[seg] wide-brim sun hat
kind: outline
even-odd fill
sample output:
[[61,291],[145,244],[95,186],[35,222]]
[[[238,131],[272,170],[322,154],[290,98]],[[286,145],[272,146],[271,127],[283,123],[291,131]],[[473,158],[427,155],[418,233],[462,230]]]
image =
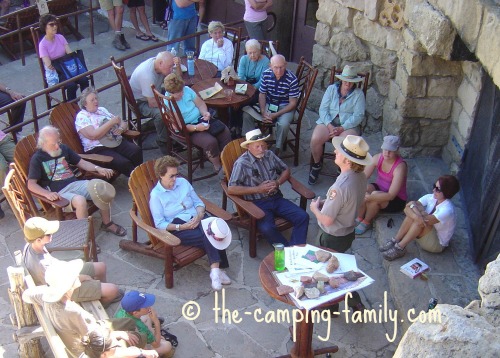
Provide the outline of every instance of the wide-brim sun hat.
[[365,140],[361,136],[349,135],[345,137],[341,137],[337,136],[332,139],[332,143],[334,147],[338,150],[346,157],[353,162],[362,165],[368,165],[372,164],[372,157],[369,151],[369,146]]
[[99,179],[91,179],[87,185],[87,189],[90,195],[93,202],[99,209],[104,210],[110,210],[110,204],[113,200],[115,198],[116,192],[115,188],[109,183],[103,180]]
[[349,82],[353,82],[355,83],[363,81],[363,77],[358,76],[356,69],[352,66],[346,65],[340,75],[335,75],[335,77],[343,81]]
[[263,135],[260,129],[254,129],[254,130],[247,132],[245,136],[246,140],[240,144],[242,148],[246,149],[249,144],[260,141],[264,141],[268,139],[271,135]]
[[57,260],[47,267],[45,274],[45,280],[48,287],[42,296],[43,301],[50,303],[58,302],[74,285],[76,280],[80,274],[84,263],[80,258],[76,260],[68,261],[69,262]]
[[232,239],[232,233],[229,227],[226,222],[222,219],[215,217],[211,217],[201,221],[202,227],[204,232],[206,236],[210,242],[215,248],[219,250],[223,250],[227,248],[230,244]]

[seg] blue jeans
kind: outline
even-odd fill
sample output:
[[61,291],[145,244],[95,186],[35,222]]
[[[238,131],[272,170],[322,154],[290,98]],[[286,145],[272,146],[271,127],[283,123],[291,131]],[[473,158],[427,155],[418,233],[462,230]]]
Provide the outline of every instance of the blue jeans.
[[[288,200],[283,198],[280,192],[274,196],[262,199],[254,200],[253,203],[262,210],[263,210],[265,214],[264,218],[258,220],[257,225],[259,231],[270,244],[279,243],[289,246],[305,244],[307,240],[307,236],[309,220],[309,216],[304,210]],[[293,223],[293,231],[289,242],[285,239],[281,233],[277,228],[275,224],[275,216],[281,217]]]
[[[190,19],[180,20],[170,20],[168,26],[168,41],[171,41],[181,37],[195,33],[198,20],[196,15]],[[184,51],[195,51],[195,39],[194,37],[184,41]],[[178,55],[179,51],[179,47],[180,43],[178,42],[168,46],[167,49],[169,52],[174,47]]]

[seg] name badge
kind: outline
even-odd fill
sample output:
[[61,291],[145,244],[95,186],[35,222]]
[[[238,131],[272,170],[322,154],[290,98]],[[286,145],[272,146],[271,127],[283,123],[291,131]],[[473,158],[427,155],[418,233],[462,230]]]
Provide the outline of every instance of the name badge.
[[268,109],[269,111],[273,113],[277,112],[279,108],[278,105],[273,104],[269,104]]

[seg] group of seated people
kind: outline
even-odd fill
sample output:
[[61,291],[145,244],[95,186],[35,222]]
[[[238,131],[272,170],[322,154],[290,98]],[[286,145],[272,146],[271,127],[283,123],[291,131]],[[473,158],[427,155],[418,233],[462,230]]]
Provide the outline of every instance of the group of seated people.
[[[334,162],[340,173],[323,198],[319,196],[311,202],[309,208],[319,227],[319,244],[340,252],[347,252],[356,236],[366,232],[379,212],[404,212],[406,216],[397,234],[380,247],[383,257],[391,261],[404,256],[408,243],[415,241],[426,251],[438,253],[447,247],[455,229],[454,207],[450,200],[459,190],[458,180],[452,175],[439,176],[431,193],[408,203],[407,183],[408,167],[399,154],[400,139],[396,136],[385,136],[380,153],[370,156],[368,143],[360,136],[365,107],[364,93],[355,84],[363,80],[352,67],[346,66],[336,82],[327,88],[320,106],[318,119],[311,138],[312,163],[308,183],[314,186],[320,175],[325,142],[331,141],[334,148]],[[38,285],[50,285],[41,293],[27,294],[25,300],[41,304],[69,350],[76,355],[84,352],[91,357],[106,357],[115,355],[152,357],[173,355],[174,349],[161,335],[159,318],[152,307],[154,296],[134,291],[125,293],[106,281],[106,265],[102,263],[63,262],[51,256],[45,248],[58,228],[58,222],[33,217],[27,221],[24,230],[27,245],[24,250],[24,263]],[[290,178],[290,170],[279,156],[295,111],[300,93],[296,76],[288,68],[284,56],[276,55],[269,59],[263,55],[258,41],[250,40],[246,42],[247,54],[240,59],[239,77],[257,87],[258,93],[253,102],[260,110],[260,117],[247,111],[242,112],[242,132],[245,138],[240,147],[248,150],[235,162],[232,173],[226,173],[229,193],[251,201],[266,214],[256,223],[260,233],[270,244],[297,245],[306,244],[310,215],[284,196],[279,188]],[[106,169],[86,161],[61,142],[58,129],[49,125],[41,129],[38,138],[38,149],[31,159],[27,183],[30,190],[51,200],[67,199],[77,218],[88,217],[88,199],[99,208],[102,219],[101,229],[125,237],[126,229],[111,220],[111,205],[116,193],[112,185],[103,180],[77,180],[70,165],[109,179],[116,171],[127,176],[143,161],[141,147],[121,137],[128,123],[99,105],[98,93],[87,84],[81,83],[80,111],[75,118],[75,126],[86,153],[104,154],[113,158]],[[223,269],[229,266],[226,249],[231,241],[231,230],[224,220],[206,215],[205,206],[190,183],[179,175],[179,161],[167,155],[157,159],[154,168],[158,182],[151,192],[149,205],[156,228],[172,232],[185,245],[200,247],[207,252],[212,289],[218,290],[232,282]],[[208,132],[211,115],[204,101],[182,81],[178,58],[165,51],[139,64],[132,74],[130,83],[141,112],[153,119],[157,132],[157,142],[164,155],[168,135],[150,85],[164,88],[167,99],[176,101],[194,144],[201,147],[217,172],[221,172],[220,152],[232,140],[228,127],[215,136]],[[200,57],[212,62],[221,70],[232,62],[232,43],[223,37],[224,27],[217,21],[209,24],[210,39],[202,46]],[[57,33],[55,20],[47,16],[43,28],[46,33],[40,53],[47,69],[51,70],[51,60],[70,51],[66,41]],[[117,321],[98,322],[74,302],[97,300],[105,304],[122,301]],[[270,136],[255,128],[255,119],[275,126],[275,145],[269,149],[267,142]],[[275,217],[283,217],[294,224],[289,241],[276,227]],[[365,309],[357,293],[349,303],[354,312]],[[76,86],[68,88],[68,99],[76,98]],[[376,169],[377,181],[367,183]]]

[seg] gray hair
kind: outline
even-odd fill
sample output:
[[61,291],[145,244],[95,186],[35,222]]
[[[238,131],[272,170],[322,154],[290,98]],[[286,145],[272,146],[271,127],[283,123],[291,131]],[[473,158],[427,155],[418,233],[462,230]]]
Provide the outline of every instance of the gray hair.
[[255,39],[248,39],[245,44],[245,48],[247,51],[252,48],[260,51],[261,49],[261,45],[259,41]]
[[208,31],[210,34],[218,28],[220,28],[224,33],[225,28],[221,21],[211,21],[208,26]]
[[60,135],[59,129],[51,125],[48,125],[44,127],[39,131],[39,135],[37,141],[37,147],[38,149],[42,149],[43,145],[45,144],[47,140],[47,136],[51,134],[55,134]]
[[95,94],[97,98],[98,96],[98,91],[91,86],[89,86],[83,90],[80,96],[79,103],[80,108],[82,108],[86,109],[86,101],[87,97],[91,94]]

